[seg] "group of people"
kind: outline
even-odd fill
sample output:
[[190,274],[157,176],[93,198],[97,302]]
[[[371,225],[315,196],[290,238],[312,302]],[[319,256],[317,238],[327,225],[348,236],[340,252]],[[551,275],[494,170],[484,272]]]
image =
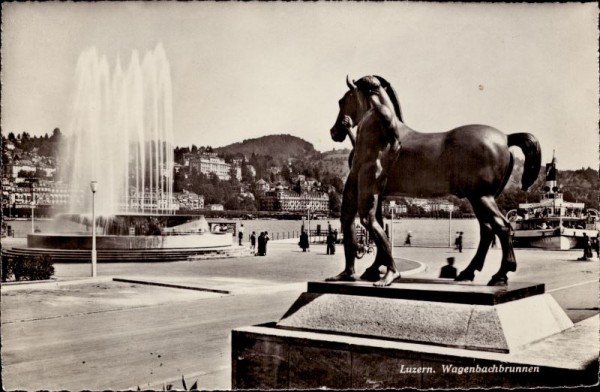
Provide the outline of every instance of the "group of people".
[[[333,230],[332,231],[330,226],[326,238],[326,255],[335,255],[335,245],[337,241],[338,234],[337,229]],[[300,236],[298,245],[302,250],[304,252],[310,252],[310,245],[309,236],[307,232],[302,228]]]
[[[257,238],[256,233],[254,230],[250,236],[250,249],[253,254],[257,256],[267,256],[267,244],[270,239],[267,231],[261,232]],[[241,239],[240,242],[241,244]]]
[[[250,243],[250,250],[254,255],[261,256],[266,256],[267,252],[267,244],[270,239],[267,231],[261,232],[257,238],[256,233],[254,230],[249,237]],[[238,230],[238,235],[239,245],[241,246],[243,245],[244,231],[244,226],[245,225],[241,224]]]

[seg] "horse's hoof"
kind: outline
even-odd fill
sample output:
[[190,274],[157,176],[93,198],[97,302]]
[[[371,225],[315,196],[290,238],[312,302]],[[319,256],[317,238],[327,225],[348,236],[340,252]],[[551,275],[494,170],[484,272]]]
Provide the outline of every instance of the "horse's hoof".
[[508,278],[505,276],[493,276],[491,280],[489,281],[487,285],[490,286],[507,286],[508,284]]
[[351,274],[344,272],[341,273],[333,277],[326,278],[325,281],[330,282],[336,282],[340,281],[345,282],[354,282],[358,280],[358,278],[356,274]]
[[361,280],[372,282],[376,282],[376,281],[380,280],[380,273],[378,268],[374,269],[370,267],[368,267],[360,277]]
[[384,287],[389,286],[394,282],[401,278],[400,272],[396,271],[392,271],[388,270],[380,280],[379,280],[372,284],[377,287]]
[[474,279],[474,272],[464,270],[466,271],[463,271],[453,280],[458,281],[473,281]]

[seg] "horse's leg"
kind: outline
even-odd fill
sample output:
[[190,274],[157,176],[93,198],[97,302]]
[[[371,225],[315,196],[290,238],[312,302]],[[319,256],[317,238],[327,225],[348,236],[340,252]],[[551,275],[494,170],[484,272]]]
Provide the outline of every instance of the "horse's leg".
[[475,275],[475,271],[480,271],[483,267],[486,256],[494,235],[491,222],[491,212],[482,201],[481,198],[469,198],[475,214],[480,225],[480,241],[475,255],[469,264],[455,279],[457,281],[472,281]]
[[376,218],[376,211],[380,195],[374,192],[375,182],[374,168],[366,167],[361,172],[359,179],[359,184],[358,211],[361,223],[370,232],[377,247],[377,252],[383,265],[387,267],[387,271],[382,278],[373,284],[379,287],[388,286],[396,279],[401,276],[395,264],[391,251],[391,244],[386,235],[383,229]]
[[[384,256],[383,252],[376,252],[375,260],[371,266],[367,268],[364,272],[360,277],[361,280],[364,280],[374,282],[379,281],[380,277],[379,267],[384,264],[383,260]],[[376,220],[382,228],[384,226],[382,208],[383,200],[380,196],[378,199],[376,211]]]
[[517,264],[512,243],[513,231],[512,227],[509,222],[500,211],[493,197],[489,196],[484,198],[483,197],[483,202],[489,209],[492,214],[491,224],[495,234],[498,235],[502,249],[502,256],[501,265],[498,271],[491,279],[488,283],[489,286],[502,286],[507,285],[508,280],[507,273],[516,271]]
[[327,278],[326,281],[354,281],[358,280],[358,276],[356,275],[354,266],[357,246],[354,221],[357,213],[357,189],[356,176],[351,173],[346,182],[344,188],[341,209],[341,227],[343,235],[343,241],[345,256],[345,268],[341,273],[333,277]]

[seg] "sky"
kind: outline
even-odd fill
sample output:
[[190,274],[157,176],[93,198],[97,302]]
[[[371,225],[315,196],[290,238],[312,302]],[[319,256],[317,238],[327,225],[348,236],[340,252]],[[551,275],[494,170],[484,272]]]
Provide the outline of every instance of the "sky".
[[598,101],[598,6],[594,3],[543,4],[391,3],[314,3],[106,2],[96,3],[2,3],[2,133],[26,131],[34,135],[50,134],[56,126],[68,135],[77,60],[82,52],[93,47],[114,66],[118,60],[127,65],[134,50],[142,54],[162,45],[170,65],[173,94],[173,126],[176,146],[221,146],[270,134],[291,134],[309,141],[320,151],[350,147],[350,142],[334,143],[328,133],[338,114],[338,101],[346,91],[346,75],[353,79],[373,74],[386,78],[397,92],[406,125],[419,132],[441,132],[466,124],[488,124],[506,133],[531,132],[540,140],[544,162],[550,160],[555,149],[560,169],[598,168],[599,158]]

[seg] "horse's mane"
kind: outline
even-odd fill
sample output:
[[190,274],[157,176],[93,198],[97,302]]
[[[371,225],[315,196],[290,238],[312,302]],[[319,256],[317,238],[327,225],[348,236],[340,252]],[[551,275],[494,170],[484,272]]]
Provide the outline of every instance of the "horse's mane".
[[[403,122],[402,114],[399,102],[395,91],[391,85],[387,80],[382,77],[375,75],[363,77],[355,82],[356,86],[363,90],[367,90],[370,94],[374,92],[376,88],[382,87],[386,92],[390,98],[394,107],[394,110],[399,120]],[[377,81],[373,80],[377,78]]]
[[381,83],[382,87],[385,89],[391,100],[394,107],[394,109],[398,118],[401,122],[404,122],[402,115],[401,108],[395,91],[391,85],[387,80],[382,77],[375,75],[374,75]]

